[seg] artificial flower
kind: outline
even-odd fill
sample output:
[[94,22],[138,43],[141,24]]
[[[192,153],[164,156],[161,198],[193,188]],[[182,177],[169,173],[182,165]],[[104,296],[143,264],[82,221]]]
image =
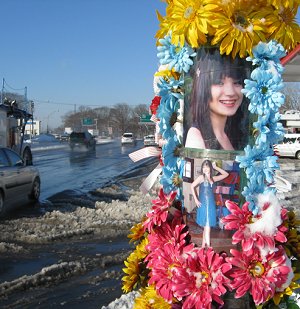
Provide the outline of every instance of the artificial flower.
[[183,47],[186,41],[191,47],[196,48],[207,42],[207,36],[209,28],[209,24],[212,19],[212,13],[216,6],[212,0],[197,1],[193,0],[178,0],[173,2],[173,4],[167,11],[167,17],[169,22],[169,26],[172,34],[172,43],[177,46],[178,44]]
[[246,97],[250,99],[249,110],[252,114],[256,113],[259,115],[266,113],[271,109],[274,111],[276,111],[283,105],[285,97],[280,91],[283,87],[283,84],[281,76],[275,75],[271,72],[269,72],[258,68],[251,72],[251,76],[252,80],[245,79],[245,86],[242,90]]
[[177,267],[173,274],[174,290],[174,296],[180,300],[184,299],[182,309],[197,308],[210,308],[212,301],[215,301],[220,304],[224,304],[223,300],[219,297],[225,294],[230,283],[230,280],[225,275],[231,268],[231,264],[225,261],[224,256],[218,254],[211,248],[206,249],[204,248],[195,248],[186,254],[185,255],[185,262],[183,267]]
[[160,104],[161,98],[160,96],[155,96],[152,100],[150,107],[151,113],[155,115],[156,115],[157,109],[158,108]]
[[171,166],[165,166],[165,164],[162,168],[162,173],[163,171],[160,181],[161,185],[163,186],[164,192],[169,193],[173,191],[175,192],[178,188],[174,185],[173,180],[174,175],[178,174],[179,172],[179,168],[176,164],[176,166],[169,167]]
[[167,243],[171,243],[178,246],[183,247],[187,244],[186,239],[188,232],[187,228],[185,224],[181,224],[181,217],[174,217],[172,221],[170,222],[167,221],[166,223],[160,226],[156,227],[148,237],[149,242],[147,248],[150,252],[147,259],[151,258],[152,252],[162,247]]
[[282,73],[283,72],[283,68],[281,64],[280,63],[280,59],[284,57],[286,54],[285,50],[282,45],[273,40],[271,40],[271,41],[267,43],[263,42],[259,42],[253,49],[253,57],[247,57],[247,61],[252,61],[253,65],[260,65],[262,69],[266,70],[271,68],[270,67],[270,66],[274,65],[278,73]]
[[267,16],[266,21],[266,28],[269,34],[268,39],[274,39],[279,43],[283,45],[286,50],[290,51],[295,48],[300,41],[300,27],[296,21],[296,16],[299,4],[292,7],[283,7],[281,6],[273,11]]
[[177,244],[170,243],[166,243],[165,245],[159,248],[152,252],[151,259],[148,259],[147,267],[151,270],[149,274],[150,278],[149,280],[149,284],[155,284],[158,294],[162,296],[165,300],[171,303],[172,299],[174,296],[174,283],[173,278],[174,274],[178,271],[178,268],[183,268],[185,258],[184,257],[185,253],[187,253],[193,247],[187,246],[182,247]]
[[277,288],[273,297],[273,301],[275,305],[278,305],[285,296],[291,296],[295,290],[299,290],[300,288],[299,282],[300,276],[300,274],[293,274],[292,272],[293,277],[292,281],[290,283],[287,287],[283,289]]
[[196,56],[196,52],[192,48],[186,44],[182,48],[179,44],[176,46],[171,43],[171,36],[167,35],[164,39],[159,40],[160,45],[157,47],[158,53],[157,55],[159,59],[161,64],[168,64],[169,68],[170,69],[174,68],[176,72],[182,73],[183,72],[187,73],[193,64],[193,62],[191,58]]
[[258,134],[255,141],[258,146],[261,147],[267,143],[270,145],[274,145],[274,144],[278,143],[278,141],[282,140],[284,135],[284,129],[282,123],[279,122],[280,118],[280,116],[279,112],[275,112],[271,111],[268,114],[261,116],[258,117],[257,121],[253,123],[253,127],[257,129],[258,130]]
[[138,241],[143,237],[145,233],[143,225],[143,221],[146,219],[144,218],[143,217],[142,221],[133,226],[130,230],[131,233],[126,237],[130,238],[130,243],[132,242],[134,243]]
[[126,293],[130,292],[135,288],[136,288],[139,282],[141,270],[141,262],[135,251],[133,251],[124,263],[126,267],[122,269],[125,274],[126,274],[122,279],[123,283],[122,290]]
[[262,258],[258,250],[254,250],[252,254],[241,252],[232,248],[230,251],[233,256],[226,259],[233,265],[233,270],[230,275],[233,279],[231,286],[236,290],[235,297],[239,298],[249,291],[251,294],[256,305],[262,304],[263,303],[274,296],[276,288],[280,287],[287,279],[291,269],[288,265],[286,256],[284,254],[283,248]]
[[164,189],[160,189],[158,197],[158,199],[152,201],[153,206],[152,207],[150,211],[146,214],[147,218],[144,222],[143,224],[144,228],[151,232],[154,227],[155,226],[159,226],[164,222],[166,222],[168,214],[168,211],[172,204],[176,196],[176,192],[172,192],[169,194],[165,194],[163,190]]
[[143,260],[149,253],[148,249],[147,251],[147,246],[149,242],[148,238],[144,238],[141,242],[141,243],[136,246],[135,253],[136,257],[137,257],[141,260]]
[[134,304],[133,309],[171,309],[171,305],[164,300],[161,296],[157,295],[155,288],[156,287],[152,285],[145,288],[142,288],[140,292],[140,296],[136,297],[135,300]]
[[[220,54],[232,55],[232,59],[238,55],[243,58],[252,53],[252,47],[256,45],[260,41],[265,41],[265,26],[262,19],[254,18],[254,13],[257,11],[258,7],[254,1],[250,3],[243,1],[225,1],[223,2],[219,1],[219,10],[214,19],[215,33],[211,43],[213,45],[220,45]],[[264,7],[260,7],[260,11],[264,11]]]

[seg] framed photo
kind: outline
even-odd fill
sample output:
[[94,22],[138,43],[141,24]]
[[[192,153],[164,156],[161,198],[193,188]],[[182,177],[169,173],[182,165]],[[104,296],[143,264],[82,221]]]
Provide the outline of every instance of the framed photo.
[[185,166],[184,170],[190,177],[183,177],[183,204],[186,215],[186,223],[189,228],[192,240],[197,246],[212,246],[219,251],[228,251],[232,246],[231,232],[223,230],[221,219],[229,213],[224,203],[227,199],[238,203],[241,199],[241,175],[238,164],[235,160],[237,154],[241,154],[245,146],[249,144],[250,126],[248,107],[248,100],[243,94],[244,80],[250,76],[250,64],[244,59],[234,59],[225,55],[221,56],[218,49],[212,48],[200,48],[197,53],[197,58],[192,68],[185,77],[184,116],[183,129],[184,154]]

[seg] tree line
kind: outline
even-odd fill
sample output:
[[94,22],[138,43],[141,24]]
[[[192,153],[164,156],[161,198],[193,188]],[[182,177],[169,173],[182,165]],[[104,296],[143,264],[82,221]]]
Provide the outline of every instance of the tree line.
[[[110,107],[105,106],[103,107],[92,108],[84,106],[80,106],[76,112],[69,112],[62,116],[62,126],[56,129],[55,131],[60,132],[64,131],[66,126],[79,131],[90,129],[95,129],[99,130],[99,134],[104,136],[119,137],[125,132],[132,132],[138,137],[142,137],[146,135],[154,133],[154,126],[150,125],[140,124],[140,117],[144,114],[149,114],[149,106],[142,104],[133,107],[125,103],[121,103]],[[84,119],[91,119],[92,124],[84,125]]]

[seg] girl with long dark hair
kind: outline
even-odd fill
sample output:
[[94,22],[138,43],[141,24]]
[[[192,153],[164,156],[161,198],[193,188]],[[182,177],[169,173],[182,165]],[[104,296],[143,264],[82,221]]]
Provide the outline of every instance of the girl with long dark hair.
[[249,132],[248,123],[248,103],[241,91],[244,85],[244,80],[248,77],[250,70],[250,65],[243,59],[233,59],[229,56],[221,55],[217,49],[211,48],[203,48],[199,50],[196,63],[190,100],[189,110],[187,112],[187,120],[185,124],[189,129],[187,133],[185,147],[205,149],[241,150],[247,145]]

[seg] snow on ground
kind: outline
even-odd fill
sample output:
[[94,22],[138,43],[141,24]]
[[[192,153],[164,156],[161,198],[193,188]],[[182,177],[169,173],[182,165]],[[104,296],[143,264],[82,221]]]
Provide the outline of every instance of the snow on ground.
[[[151,198],[149,194],[145,195],[140,192],[131,190],[129,200],[123,201],[116,199],[111,202],[99,201],[94,202],[83,198],[72,199],[72,201],[65,199],[55,200],[55,210],[45,212],[42,216],[34,217],[26,217],[7,220],[0,224],[0,253],[27,250],[21,244],[25,245],[26,243],[41,244],[69,238],[76,236],[91,234],[97,235],[98,239],[110,237],[116,237],[128,234],[130,227],[136,223],[140,222],[141,218],[146,214],[151,206]],[[107,189],[112,198],[114,194],[118,197],[121,197],[119,187]],[[104,194],[102,189],[100,189],[93,194],[98,194],[97,198]],[[106,196],[108,195],[106,190]]]

